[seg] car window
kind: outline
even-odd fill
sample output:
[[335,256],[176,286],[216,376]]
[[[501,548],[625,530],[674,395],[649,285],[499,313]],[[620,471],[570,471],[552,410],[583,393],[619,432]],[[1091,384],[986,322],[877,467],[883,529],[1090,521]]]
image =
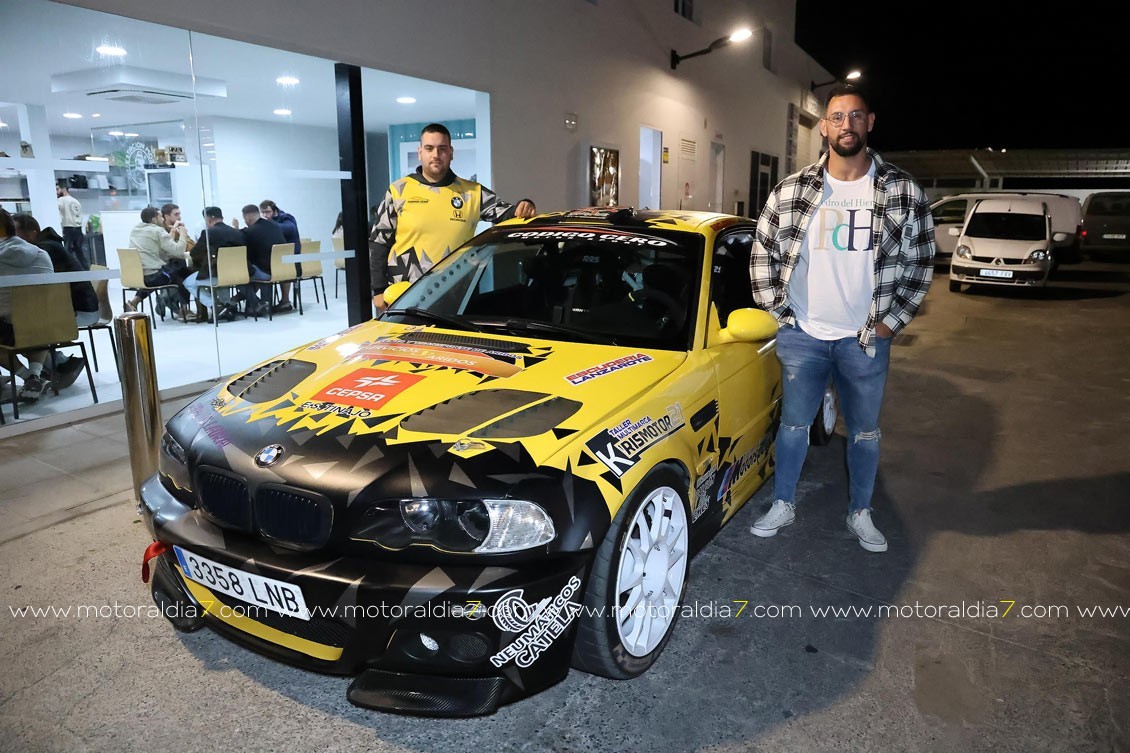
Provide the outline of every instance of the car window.
[[965,231],[966,236],[993,239],[1005,239],[1031,241],[1043,240],[1047,238],[1047,224],[1045,215],[1010,213],[976,212],[971,216]]
[[730,313],[736,309],[754,307],[749,269],[749,263],[754,237],[753,230],[730,233],[720,237],[716,242],[713,258],[710,299],[717,309],[720,325],[725,328]]
[[[550,339],[589,341],[581,332],[597,341],[671,350],[687,350],[690,339],[703,251],[702,235],[654,230],[631,232],[609,229],[541,228],[518,227],[492,229],[441,261],[397,300],[387,315],[394,318],[413,319],[406,309],[416,306],[439,315],[461,317],[482,328],[499,328]],[[535,323],[525,331],[521,324]]]
[[1091,216],[1130,216],[1130,195],[1093,195],[1088,205],[1087,214]]
[[938,205],[932,209],[932,215],[935,224],[959,224],[964,223],[968,206],[968,200],[961,199],[944,202]]

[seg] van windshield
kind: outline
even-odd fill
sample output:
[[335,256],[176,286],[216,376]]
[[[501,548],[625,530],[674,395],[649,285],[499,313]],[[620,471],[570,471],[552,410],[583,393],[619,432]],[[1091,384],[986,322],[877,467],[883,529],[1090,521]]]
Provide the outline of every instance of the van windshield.
[[1110,196],[1094,196],[1091,201],[1088,207],[1088,214],[1094,216],[1125,216],[1130,215],[1130,195],[1112,195]]
[[1047,238],[1046,218],[1042,215],[1007,213],[977,212],[970,218],[965,234],[970,237],[1032,241],[1043,240]]

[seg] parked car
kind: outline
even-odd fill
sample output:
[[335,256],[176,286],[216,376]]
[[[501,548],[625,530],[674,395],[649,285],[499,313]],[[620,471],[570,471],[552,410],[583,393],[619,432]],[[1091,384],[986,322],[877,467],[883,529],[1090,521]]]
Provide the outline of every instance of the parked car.
[[1109,257],[1125,259],[1130,255],[1130,192],[1117,192],[1111,191],[1091,193],[1083,202],[1083,224],[1080,248],[1085,255],[1096,257]]
[[[782,385],[772,315],[753,309],[747,270],[755,224],[740,217],[706,213],[589,209],[503,222],[456,250],[414,283],[390,286],[384,316],[282,354],[229,379],[189,404],[166,424],[157,473],[142,486],[140,511],[154,541],[144,555],[153,598],[179,630],[206,626],[254,650],[312,670],[354,676],[347,698],[359,706],[437,716],[481,715],[561,680],[572,666],[610,678],[637,677],[659,657],[681,612],[689,561],[770,476]],[[812,431],[813,444],[824,443],[835,424],[835,402],[830,392]]]
[[951,291],[959,292],[963,283],[1045,287],[1052,267],[1053,243],[1063,241],[1063,233],[1053,233],[1047,203],[1035,197],[982,199],[977,201],[961,229],[949,228],[949,235],[958,239],[950,270],[949,286]]
[[945,196],[934,200],[930,205],[934,220],[937,254],[936,261],[948,264],[956,248],[957,237],[949,232],[951,228],[961,228],[978,200],[986,199],[1033,198],[1047,203],[1052,222],[1052,233],[1063,233],[1064,239],[1054,244],[1053,253],[1053,265],[1060,263],[1073,263],[1079,261],[1079,236],[1082,223],[1082,206],[1079,199],[1071,195],[1034,192],[972,192]]

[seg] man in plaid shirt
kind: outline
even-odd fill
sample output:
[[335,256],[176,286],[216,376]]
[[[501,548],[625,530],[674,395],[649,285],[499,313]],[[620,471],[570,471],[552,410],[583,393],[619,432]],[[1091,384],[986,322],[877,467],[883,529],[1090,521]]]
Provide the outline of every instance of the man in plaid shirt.
[[820,127],[830,149],[818,162],[783,180],[773,191],[760,216],[749,268],[755,304],[778,318],[777,354],[783,369],[782,418],[776,442],[775,502],[753,525],[751,533],[767,538],[795,520],[796,488],[809,444],[809,431],[831,380],[848,428],[849,512],[846,523],[866,551],[885,552],[888,544],[871,519],[871,499],[878,467],[880,438],[879,418],[893,337],[911,322],[927,292],[932,278],[935,247],[933,223],[926,195],[910,175],[881,159],[866,143],[875,121],[863,91],[851,84],[836,84],[829,93]]

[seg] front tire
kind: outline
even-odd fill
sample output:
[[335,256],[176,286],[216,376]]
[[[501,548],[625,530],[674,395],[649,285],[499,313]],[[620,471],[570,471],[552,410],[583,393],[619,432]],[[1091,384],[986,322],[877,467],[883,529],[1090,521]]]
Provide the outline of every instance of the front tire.
[[613,679],[627,679],[641,675],[655,662],[669,640],[678,617],[686,586],[689,560],[689,514],[682,476],[669,467],[660,466],[649,473],[626,500],[596,554],[586,590],[574,649],[573,666],[589,673]]

